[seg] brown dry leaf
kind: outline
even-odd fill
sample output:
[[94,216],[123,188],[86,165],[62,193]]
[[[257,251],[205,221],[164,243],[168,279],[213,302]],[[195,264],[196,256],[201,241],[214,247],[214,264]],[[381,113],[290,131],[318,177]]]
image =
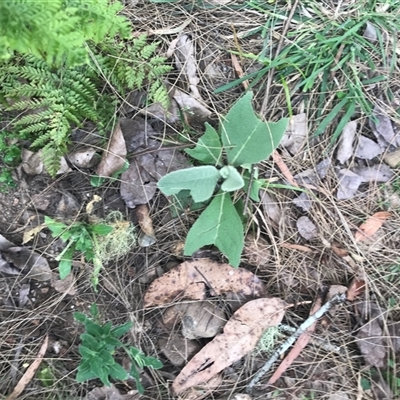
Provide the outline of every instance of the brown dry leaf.
[[101,161],[96,170],[96,173],[98,176],[109,177],[124,167],[127,153],[127,149],[123,133],[121,127],[119,121],[110,137],[109,142],[107,148],[103,153]]
[[159,337],[158,341],[158,345],[161,351],[168,359],[174,366],[181,367],[187,363],[189,359],[197,353],[201,348],[201,346],[199,342],[195,340],[190,340],[186,338],[180,333],[176,332],[172,332],[169,336],[163,336]]
[[112,384],[109,386],[98,387],[92,390],[85,396],[83,400],[138,400],[143,397],[136,391],[132,391],[125,394],[121,394],[119,390]]
[[152,245],[157,242],[153,226],[152,220],[149,214],[149,209],[147,205],[143,204],[144,205],[139,205],[136,209],[136,213],[139,225],[141,229],[141,233],[139,237],[138,242],[141,247],[147,247]]
[[25,244],[32,240],[33,238],[45,228],[47,227],[46,224],[42,224],[25,232],[24,231],[22,244]]
[[210,338],[215,336],[222,331],[222,329],[226,323],[226,316],[224,310],[216,304],[209,301],[199,301],[201,302],[176,304],[176,307],[180,314],[182,322],[182,333],[185,338],[189,339]]
[[264,298],[251,301],[247,303],[237,311],[234,314],[224,327],[224,332],[216,337],[213,341],[209,343],[198,353],[194,356],[175,379],[172,386],[174,392],[178,394],[187,389],[194,386],[207,381],[224,369],[240,359],[251,351],[256,346],[262,335],[265,329],[279,324],[284,316],[286,303],[280,298]]
[[201,96],[198,90],[197,86],[199,82],[199,79],[197,75],[197,65],[195,57],[194,45],[190,37],[186,34],[181,34],[177,42],[176,47],[174,53],[175,59],[175,63],[178,70],[186,77],[190,92],[191,92],[196,99],[201,99]]
[[271,220],[276,224],[279,225],[282,217],[282,212],[281,208],[277,199],[273,194],[269,193],[263,190],[260,192],[261,196],[261,203],[263,207],[263,212],[265,216],[266,217]]
[[133,120],[127,118],[121,119],[120,123],[128,151],[135,157],[131,160],[129,168],[121,176],[121,183],[120,188],[121,196],[129,208],[134,208],[138,205],[148,203],[153,197],[156,191],[156,184],[158,180],[169,172],[188,167],[189,164],[185,157],[175,149],[166,148],[162,148],[159,142],[148,137],[158,135],[149,124],[143,118],[137,117]]
[[354,278],[350,283],[348,287],[347,294],[347,300],[352,301],[354,301],[356,298],[358,296],[365,291],[366,282],[362,279]]
[[207,296],[206,286],[210,286],[211,295],[218,295],[229,292],[239,292],[244,296],[262,297],[265,293],[265,289],[263,284],[258,277],[249,271],[242,268],[234,268],[227,264],[222,264],[206,259],[197,259],[199,260],[188,261],[181,264],[154,281],[152,283],[148,289],[144,297],[144,307],[149,307],[171,303],[175,301],[183,299],[204,300]]
[[207,120],[212,114],[210,110],[202,103],[197,99],[186,93],[182,91],[175,87],[172,96],[175,100],[179,106],[179,107],[185,118],[185,121],[189,123],[192,122],[203,122]]
[[291,118],[287,129],[280,143],[280,145],[284,147],[293,155],[298,154],[305,145],[308,132],[307,121],[307,117],[306,113],[302,113],[295,115]]
[[394,176],[394,172],[392,171],[390,167],[384,164],[378,164],[370,167],[362,166],[353,168],[353,172],[362,178],[362,182],[387,182]]
[[264,238],[260,237],[256,238],[253,234],[248,234],[245,239],[245,243],[243,251],[243,255],[246,259],[249,264],[255,266],[266,266],[270,262],[271,256],[271,249],[270,251],[271,245]]
[[191,388],[181,397],[180,395],[179,400],[195,400],[210,399],[214,399],[214,395],[215,393],[223,382],[223,378],[221,374],[218,374],[205,383]]
[[318,235],[318,230],[314,223],[306,216],[302,216],[297,220],[296,225],[299,233],[304,239],[309,240],[315,239]]
[[348,199],[353,198],[363,180],[360,176],[353,172],[347,169],[343,169],[337,172],[339,183],[338,190],[336,196],[338,200],[344,200]]
[[340,136],[339,146],[337,151],[336,158],[339,162],[343,164],[354,154],[354,149],[353,144],[357,130],[357,121],[349,121],[345,126]]
[[280,154],[275,150],[272,154],[273,161],[275,162],[281,172],[289,183],[294,186],[297,187],[299,186],[295,180],[292,174],[286,164],[283,160]]
[[400,140],[393,127],[391,120],[383,109],[376,105],[373,111],[373,115],[369,119],[369,124],[372,131],[377,139],[379,144],[384,148],[392,146],[397,148],[399,145],[398,143]]
[[360,351],[364,358],[366,364],[378,368],[385,368],[386,350],[386,345],[383,330],[381,326],[382,314],[381,308],[377,304],[366,301],[357,305],[363,319],[368,315],[369,321],[361,327],[357,334],[357,346],[359,347]]
[[96,152],[98,151],[92,147],[87,147],[68,153],[67,157],[71,163],[75,166],[79,168],[92,168],[100,162],[100,156]]
[[307,252],[312,252],[314,251],[310,248],[306,246],[296,244],[286,243],[281,243],[280,246],[283,247],[300,251]]
[[390,166],[390,167],[395,168],[400,164],[400,149],[390,153],[386,153],[383,158],[384,162]]
[[77,289],[76,280],[73,274],[70,274],[65,278],[61,280],[59,277],[58,273],[53,273],[52,275],[51,284],[54,289],[58,292],[60,293],[64,293],[68,295],[75,296],[77,293]]
[[34,377],[36,371],[40,365],[42,361],[47,350],[48,344],[48,336],[46,336],[36,358],[29,367],[21,378],[11,394],[5,400],[14,400],[18,398],[28,384]]
[[52,275],[51,270],[48,263],[46,259],[40,255],[24,247],[12,247],[3,251],[2,254],[5,260],[17,269],[23,272],[28,277],[35,280],[40,281],[45,281],[50,280]]
[[384,221],[388,219],[391,215],[391,213],[386,211],[382,211],[374,214],[367,219],[365,223],[360,226],[358,231],[355,234],[355,241],[361,241],[369,239],[373,235],[380,229]]
[[383,150],[381,146],[372,140],[364,136],[360,136],[359,140],[358,145],[355,151],[355,156],[359,158],[364,159],[370,160],[379,155],[383,152]]

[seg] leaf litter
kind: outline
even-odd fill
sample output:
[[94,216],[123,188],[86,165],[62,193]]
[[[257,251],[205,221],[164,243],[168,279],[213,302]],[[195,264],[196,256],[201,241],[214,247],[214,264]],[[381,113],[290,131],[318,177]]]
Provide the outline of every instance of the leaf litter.
[[175,379],[172,386],[174,392],[178,394],[191,387],[206,382],[221,371],[235,362],[239,360],[254,349],[261,337],[265,329],[278,325],[281,321],[285,313],[285,302],[278,298],[263,298],[250,301],[242,307],[229,319],[224,328],[223,333],[217,336],[198,353],[194,356]]

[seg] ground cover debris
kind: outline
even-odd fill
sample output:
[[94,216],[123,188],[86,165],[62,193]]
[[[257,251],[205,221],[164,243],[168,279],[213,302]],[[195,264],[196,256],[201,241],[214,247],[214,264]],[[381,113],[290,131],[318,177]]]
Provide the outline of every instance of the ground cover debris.
[[396,1],[234,0],[193,1],[181,0],[100,0],[92,4],[78,0],[46,0],[36,3],[17,0],[0,4],[0,222],[0,399],[115,400],[217,399],[254,400],[258,399],[393,400],[400,398],[400,263],[399,258],[400,204],[399,149],[400,141],[400,67],[399,60],[400,5]]

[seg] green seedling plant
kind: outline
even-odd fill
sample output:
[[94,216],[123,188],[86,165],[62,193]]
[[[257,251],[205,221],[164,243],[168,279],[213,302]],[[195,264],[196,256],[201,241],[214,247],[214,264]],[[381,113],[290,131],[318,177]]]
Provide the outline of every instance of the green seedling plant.
[[253,93],[249,92],[235,103],[226,116],[221,119],[218,131],[207,123],[204,135],[200,137],[195,148],[185,150],[188,154],[202,165],[172,172],[163,177],[158,184],[159,189],[167,196],[189,193],[195,203],[205,202],[207,206],[189,231],[184,248],[184,254],[189,256],[202,247],[208,245],[215,245],[228,259],[232,266],[238,267],[244,244],[243,211],[243,202],[240,198],[240,190],[243,195],[247,192],[252,200],[259,201],[258,193],[260,188],[267,182],[252,175],[253,165],[267,159],[277,147],[280,142],[288,124],[288,119],[284,118],[276,122],[264,122],[255,115],[251,101]]
[[75,252],[81,252],[88,263],[93,263],[92,283],[95,289],[98,284],[99,274],[102,267],[102,262],[98,254],[98,236],[110,234],[114,227],[103,224],[89,224],[82,222],[75,222],[68,226],[47,216],[45,218],[45,224],[50,230],[53,237],[62,239],[66,243],[66,247],[57,257],[60,278],[65,279],[71,272],[73,259]]
[[[94,303],[90,309],[91,317],[79,312],[75,312],[74,317],[77,321],[83,324],[85,328],[85,332],[80,335],[82,342],[79,347],[79,351],[81,358],[76,377],[77,382],[83,382],[92,379],[99,378],[104,385],[110,386],[110,379],[120,380],[122,381],[128,379],[130,375],[135,379],[138,390],[140,394],[144,394],[144,388],[140,381],[140,370],[146,367],[155,369],[159,369],[163,367],[162,362],[156,358],[151,356],[147,356],[137,348],[133,346],[127,346],[119,339],[132,328],[133,323],[129,322],[118,326],[113,327],[111,321],[101,325],[99,321],[98,307]],[[131,367],[129,373],[115,360],[115,354],[118,349],[122,349],[128,357],[131,363]]]

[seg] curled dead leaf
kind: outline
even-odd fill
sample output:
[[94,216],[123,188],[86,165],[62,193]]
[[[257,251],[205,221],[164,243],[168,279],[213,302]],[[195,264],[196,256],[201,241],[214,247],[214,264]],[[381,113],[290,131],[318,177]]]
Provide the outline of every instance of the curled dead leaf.
[[96,174],[100,176],[107,177],[122,169],[125,163],[127,153],[127,149],[123,133],[121,127],[120,123],[118,123],[115,128],[111,135],[107,149],[104,152],[101,161],[96,170]]
[[225,325],[223,333],[219,335],[191,359],[174,381],[172,387],[174,392],[178,394],[187,389],[207,381],[224,369],[240,359],[251,351],[256,346],[262,335],[265,329],[279,324],[284,316],[286,303],[281,298],[263,298],[251,301],[247,303],[237,311]]
[[150,286],[145,295],[144,300],[144,307],[149,307],[171,303],[175,301],[183,299],[204,300],[207,294],[207,285],[212,296],[219,295],[223,293],[232,292],[239,293],[244,296],[260,297],[265,294],[265,289],[263,284],[258,277],[251,272],[242,268],[234,268],[228,264],[222,264],[206,259],[195,260],[184,262],[154,281]]

